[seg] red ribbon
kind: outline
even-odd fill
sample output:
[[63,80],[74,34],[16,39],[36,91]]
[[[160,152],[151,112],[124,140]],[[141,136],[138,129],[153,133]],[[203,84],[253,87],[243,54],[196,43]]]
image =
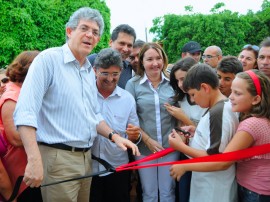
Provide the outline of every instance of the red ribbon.
[[116,168],[117,172],[125,170],[132,170],[151,167],[159,166],[163,166],[175,164],[185,164],[189,163],[208,162],[215,162],[234,161],[238,161],[246,158],[250,158],[257,155],[261,155],[263,154],[270,153],[270,144],[266,144],[262,145],[256,146],[253,147],[241,150],[230,152],[201,157],[190,159],[178,161],[171,162],[167,162],[155,164],[142,165],[138,166],[133,166],[140,163],[145,162],[162,157],[176,150],[169,148],[168,148],[159,152],[150,155],[144,158],[137,161],[126,164],[123,165]]

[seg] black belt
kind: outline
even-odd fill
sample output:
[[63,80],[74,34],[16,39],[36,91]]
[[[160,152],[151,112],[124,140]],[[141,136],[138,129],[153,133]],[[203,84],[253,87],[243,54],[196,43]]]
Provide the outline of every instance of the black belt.
[[66,145],[61,143],[51,144],[46,143],[42,142],[39,142],[40,145],[43,145],[51,147],[58,149],[65,150],[73,152],[87,152],[90,148],[91,147],[87,148],[79,148]]

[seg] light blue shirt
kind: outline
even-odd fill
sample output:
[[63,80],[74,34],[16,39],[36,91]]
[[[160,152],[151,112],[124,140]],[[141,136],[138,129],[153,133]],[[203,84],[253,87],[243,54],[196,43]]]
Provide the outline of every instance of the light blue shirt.
[[96,128],[97,124],[103,119],[99,111],[100,109],[97,99],[97,91],[95,81],[95,75],[88,59],[81,68],[79,63],[75,58],[67,44],[60,47],[48,49],[40,53],[34,60],[29,70],[26,78],[23,84],[14,114],[14,121],[16,126],[24,125],[33,127],[37,129],[37,141],[50,144],[57,143],[63,143],[70,146],[83,148],[92,146],[94,139],[97,135]]
[[[168,135],[170,134],[176,123],[174,118],[170,115],[164,106],[164,103],[169,103],[173,105],[173,100],[174,92],[172,88],[169,83],[169,80],[162,73],[162,79],[157,88],[153,88],[149,79],[145,73],[143,77],[136,76],[132,78],[127,82],[126,89],[132,94],[135,99],[140,126],[151,138],[159,142],[165,148],[169,147],[168,140]],[[148,155],[152,153],[144,143],[140,142],[138,146],[140,151],[143,155]]]
[[[136,106],[135,101],[132,95],[128,92],[117,86],[113,92],[109,97],[105,98],[98,92],[98,101],[101,107],[101,112],[107,124],[123,137],[127,139],[126,131],[127,125],[131,124],[139,126],[139,122],[138,117],[136,111]],[[108,139],[100,135],[98,135],[94,142],[93,146],[91,149],[92,154],[107,161],[109,163],[115,167],[128,163],[129,159],[128,158],[128,153],[120,148],[114,143]],[[92,164],[93,172],[98,172],[104,170],[104,167],[96,161],[93,161]]]

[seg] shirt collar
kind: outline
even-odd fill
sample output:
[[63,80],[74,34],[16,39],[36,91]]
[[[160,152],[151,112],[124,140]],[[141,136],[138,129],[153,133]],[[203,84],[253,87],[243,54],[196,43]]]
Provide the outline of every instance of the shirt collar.
[[[68,45],[68,43],[64,44],[62,47],[63,51],[64,63],[66,64],[71,62],[75,62],[78,63],[77,59],[74,56]],[[91,71],[92,66],[91,65],[91,64],[87,58],[85,59],[85,63],[83,64],[82,69],[84,69],[90,71]]]
[[[122,93],[120,89],[122,89],[118,86],[116,86],[116,88],[114,90],[108,97],[112,97],[117,96],[121,97]],[[103,99],[103,97],[98,90],[99,97],[100,95]]]
[[111,95],[114,96],[115,95],[119,95],[117,96],[121,97],[122,93],[120,89],[122,89],[118,86],[116,86],[116,87]]
[[[140,83],[140,85],[146,82],[146,81],[150,81],[149,80],[145,72],[144,75],[140,81],[139,85]],[[164,80],[164,79],[168,81],[169,81],[169,78],[166,77],[162,71],[161,76],[161,82],[160,82],[161,84]]]

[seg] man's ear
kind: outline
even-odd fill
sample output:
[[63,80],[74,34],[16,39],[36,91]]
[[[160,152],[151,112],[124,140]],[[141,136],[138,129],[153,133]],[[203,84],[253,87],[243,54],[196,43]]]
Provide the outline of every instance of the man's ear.
[[261,102],[261,96],[257,95],[253,98],[252,105],[256,105]]
[[109,41],[109,46],[112,47],[112,44],[113,42],[111,38]]
[[181,58],[185,58],[186,57],[186,53],[182,53],[181,56]]
[[66,28],[66,33],[68,37],[69,39],[73,30],[69,27]]
[[96,77],[97,75],[97,68],[95,66],[93,67]]
[[201,87],[200,85],[201,89],[202,89],[207,93],[211,92],[210,91],[210,86],[209,85],[205,83],[201,83]]

